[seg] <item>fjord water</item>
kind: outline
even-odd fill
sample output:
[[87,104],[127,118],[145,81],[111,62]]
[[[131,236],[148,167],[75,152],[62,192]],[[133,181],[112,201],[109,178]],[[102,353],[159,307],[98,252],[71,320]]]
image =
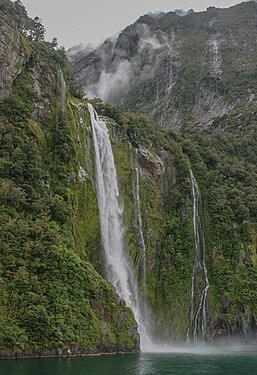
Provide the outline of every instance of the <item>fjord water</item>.
[[103,375],[198,375],[255,375],[257,371],[257,352],[256,348],[250,347],[224,348],[220,347],[219,349],[210,349],[180,350],[180,352],[166,353],[149,353],[79,358],[51,359],[0,361],[0,375]]

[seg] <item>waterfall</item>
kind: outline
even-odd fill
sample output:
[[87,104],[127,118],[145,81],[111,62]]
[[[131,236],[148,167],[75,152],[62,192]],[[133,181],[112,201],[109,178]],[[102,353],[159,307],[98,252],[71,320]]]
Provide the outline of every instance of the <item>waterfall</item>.
[[133,188],[136,211],[136,219],[138,235],[138,245],[141,252],[140,261],[140,267],[141,275],[142,273],[141,279],[144,285],[146,284],[146,249],[144,237],[142,227],[141,206],[140,195],[140,173],[138,163],[138,151],[137,148],[135,152],[136,154],[136,165],[135,169],[136,179],[136,185],[134,189]]
[[60,67],[58,72],[59,80],[59,86],[61,101],[61,107],[62,113],[64,113],[66,109],[66,95],[67,89],[66,85],[61,68]]
[[[192,273],[192,277],[190,299],[190,325],[187,334],[187,342],[189,343],[192,336],[194,343],[199,339],[206,339],[207,323],[206,302],[208,291],[210,286],[207,269],[205,261],[205,245],[204,236],[203,213],[202,200],[198,184],[191,170],[190,173],[192,188],[193,202],[193,225],[194,229],[195,251],[195,264]],[[197,303],[195,294],[196,280],[200,275],[203,286],[198,307],[196,308]]]
[[138,326],[141,342],[141,350],[147,350],[151,343],[146,327],[143,320],[140,307],[139,290],[130,260],[124,249],[124,240],[123,209],[120,200],[116,168],[107,126],[105,122],[100,120],[92,105],[88,104],[92,127],[94,148],[95,152],[95,180],[100,219],[102,243],[103,245],[107,278],[112,284],[121,298],[125,300],[127,306],[131,308],[134,313]]

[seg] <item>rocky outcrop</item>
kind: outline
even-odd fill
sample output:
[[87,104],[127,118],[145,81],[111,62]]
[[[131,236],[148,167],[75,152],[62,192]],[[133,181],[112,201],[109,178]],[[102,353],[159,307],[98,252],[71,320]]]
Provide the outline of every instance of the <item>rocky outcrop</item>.
[[221,296],[220,303],[221,307],[219,312],[217,318],[211,321],[209,328],[209,339],[216,341],[216,340],[225,339],[250,340],[256,336],[257,330],[257,325],[256,318],[253,313],[249,308],[246,309],[244,305],[238,301],[236,302],[232,301],[229,297],[225,296]]
[[116,345],[118,346],[102,345],[95,348],[97,349],[89,350],[85,349],[71,346],[67,348],[63,349],[61,348],[50,350],[41,349],[36,351],[0,351],[0,359],[25,359],[48,358],[56,358],[79,357],[89,356],[110,355],[136,353],[139,351],[139,346],[132,351],[131,349],[124,346]]
[[26,45],[26,41],[24,44],[24,37],[19,30],[10,26],[6,23],[1,23],[0,26],[0,100],[8,97],[12,90],[13,82],[21,72],[24,65],[28,62],[30,54],[30,49]]

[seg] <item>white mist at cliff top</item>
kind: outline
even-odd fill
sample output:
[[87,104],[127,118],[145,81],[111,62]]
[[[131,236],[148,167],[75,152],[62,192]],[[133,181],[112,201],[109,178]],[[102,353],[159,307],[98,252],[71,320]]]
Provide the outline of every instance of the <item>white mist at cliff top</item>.
[[151,346],[151,340],[145,326],[140,309],[140,304],[138,286],[133,271],[132,265],[124,248],[124,227],[122,218],[123,216],[123,208],[120,202],[119,192],[116,168],[108,131],[106,123],[100,120],[92,105],[88,104],[91,119],[95,156],[95,180],[99,210],[102,242],[104,250],[105,264],[108,279],[115,288],[119,295],[133,311],[137,322],[141,341],[141,351],[150,350]]

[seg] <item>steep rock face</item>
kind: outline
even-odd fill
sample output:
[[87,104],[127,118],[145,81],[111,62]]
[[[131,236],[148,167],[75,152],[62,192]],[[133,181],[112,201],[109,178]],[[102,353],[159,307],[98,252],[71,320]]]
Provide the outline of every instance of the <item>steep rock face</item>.
[[21,72],[24,64],[28,61],[30,53],[30,47],[26,43],[22,34],[18,29],[11,26],[6,22],[0,24],[0,54],[1,58],[0,65],[0,100],[6,98],[11,92],[14,81]]
[[0,92],[0,161],[1,244],[0,261],[1,265],[0,274],[1,289],[0,294],[0,356],[52,355],[139,350],[139,337],[133,313],[118,296],[113,288],[93,267],[89,261],[90,253],[100,253],[100,237],[98,212],[94,186],[93,160],[89,134],[91,129],[86,104],[80,106],[78,100],[69,95],[68,84],[72,78],[63,74],[67,68],[66,58],[62,50],[43,40],[42,25],[29,19],[20,2],[0,1],[0,18],[2,34],[1,58],[4,62],[0,69],[4,76]]
[[216,340],[232,337],[241,340],[245,339],[250,340],[256,336],[256,319],[252,310],[247,308],[246,311],[243,304],[238,301],[231,301],[228,297],[224,296],[220,299],[221,307],[218,315],[216,319],[212,321],[210,326],[210,330],[212,337]]
[[108,102],[117,104],[126,110],[146,112],[154,117],[162,127],[178,128],[185,124],[199,123],[201,127],[211,128],[214,120],[235,111],[239,113],[241,109],[255,101],[256,82],[254,61],[257,55],[256,36],[257,6],[255,2],[248,2],[226,9],[217,9],[211,6],[206,12],[190,13],[182,18],[175,13],[160,14],[157,18],[152,14],[141,17],[132,25],[123,30],[117,38],[107,41],[85,57],[79,56],[79,61],[74,62],[74,71],[77,82],[82,86],[89,97],[99,97]]
[[[118,297],[113,288],[105,281],[98,210],[94,184],[94,155],[90,119],[86,103],[80,98],[71,97],[68,90],[72,88],[71,76],[65,75],[66,65],[64,54],[48,43],[26,36],[24,44],[25,50],[30,51],[29,58],[14,81],[9,96],[0,102],[1,117],[0,128],[1,155],[0,174],[1,227],[0,278],[0,349],[4,355],[30,353],[47,354],[138,350],[139,342],[136,323],[132,313]],[[239,115],[224,116],[212,122],[214,133],[174,132],[160,129],[151,119],[142,114],[124,113],[113,107],[95,101],[95,107],[108,123],[124,208],[125,246],[131,257],[140,288],[147,301],[148,318],[154,335],[163,339],[185,340],[190,320],[190,291],[192,268],[195,262],[194,235],[192,217],[192,192],[189,170],[191,166],[199,185],[204,205],[206,257],[210,286],[208,297],[208,338],[227,336],[249,337],[256,334],[257,236],[257,195],[256,112],[249,107]],[[159,41],[166,42],[165,28],[178,17],[172,13],[159,18],[145,17],[141,19],[132,40],[133,26],[128,29],[126,35],[114,42],[122,50],[124,42],[135,60],[140,42],[137,31],[144,35],[145,45],[151,45],[151,50],[143,56],[151,60],[159,49]],[[145,260],[141,251],[137,217],[138,206],[135,198],[136,168],[138,168],[141,217],[145,246]],[[208,101],[211,107],[217,98],[206,90],[200,95],[198,101]],[[212,76],[221,75],[220,58],[216,56],[212,64]],[[174,44],[173,53],[175,77],[181,69]],[[162,19],[162,28],[152,41],[150,31],[155,28],[158,19]],[[217,43],[213,37],[208,45],[217,54]],[[250,104],[254,106],[254,89],[248,92]],[[142,71],[149,79],[152,69],[142,67]],[[199,116],[206,115],[200,106],[194,109]],[[179,108],[173,114],[177,119],[183,116]],[[147,279],[142,278],[143,260]]]
[[[141,296],[146,296],[146,309],[145,320],[153,337],[169,340],[178,340],[185,338],[188,322],[189,301],[191,272],[191,256],[193,259],[193,236],[190,205],[190,186],[188,178],[188,161],[183,155],[176,141],[172,142],[145,115],[123,114],[116,109],[96,103],[96,108],[100,115],[109,116],[108,123],[110,131],[123,204],[124,204],[125,246],[133,262],[140,289]],[[141,223],[138,222],[138,205],[136,193],[136,186],[138,182],[139,187]],[[142,249],[142,234],[140,230],[144,233],[145,255]],[[174,244],[184,237],[185,241],[178,246]],[[184,190],[179,200],[179,190]],[[182,315],[186,319],[181,319]]]
[[[226,10],[210,8],[206,12],[190,14],[182,18],[173,13],[161,14],[157,17],[149,15],[143,17],[120,33],[119,37],[112,42],[112,58],[103,59],[103,45],[75,63],[74,69],[77,80],[85,89],[90,96],[100,96],[128,110],[146,112],[154,116],[161,126],[177,128],[178,132],[164,133],[167,141],[163,141],[162,134],[155,128],[153,137],[145,120],[131,116],[125,123],[131,144],[138,149],[142,195],[143,229],[146,240],[147,268],[147,295],[154,315],[156,331],[166,338],[185,338],[189,322],[191,276],[194,259],[194,243],[192,225],[192,193],[189,182],[189,162],[199,184],[204,204],[206,259],[210,284],[208,296],[207,335],[210,340],[223,336],[230,337],[249,338],[256,335],[256,289],[252,287],[256,281],[256,163],[256,76],[253,62],[256,58],[256,2],[247,2]],[[170,179],[166,179],[166,171],[159,181],[154,159],[157,154],[161,158],[167,172],[167,165],[175,165],[175,173],[171,172]],[[120,167],[121,184],[126,186],[124,193],[131,197],[126,201],[130,203],[134,196],[127,190],[133,174],[125,178],[124,169]],[[128,235],[129,247],[137,265],[138,257],[135,242]],[[161,149],[169,150],[170,161],[166,165],[161,155]],[[129,154],[118,162],[123,166],[130,158]],[[92,63],[95,58],[99,63],[100,69]],[[90,68],[95,73],[91,77]],[[227,307],[225,300],[230,301]]]
[[[127,249],[131,255],[142,293],[146,296],[153,335],[166,340],[185,340],[190,322],[190,293],[192,272],[195,262],[195,247],[193,223],[192,189],[189,170],[191,165],[201,191],[204,212],[205,260],[207,267],[210,287],[207,298],[207,340],[215,340],[220,337],[233,337],[247,339],[255,336],[256,304],[256,290],[248,287],[257,281],[256,262],[256,185],[257,181],[255,168],[256,158],[256,118],[254,114],[245,114],[243,127],[237,128],[238,123],[232,118],[224,118],[217,126],[228,130],[221,135],[208,133],[190,135],[160,130],[149,118],[141,114],[122,113],[116,108],[95,101],[95,106],[99,114],[106,117],[111,136],[124,208],[126,234],[125,239]],[[145,264],[142,265],[142,236],[138,234],[137,205],[135,194],[136,167],[139,173],[141,218],[145,247]],[[201,295],[196,284],[196,298],[199,304]],[[146,283],[142,281],[142,269],[146,269]]]

